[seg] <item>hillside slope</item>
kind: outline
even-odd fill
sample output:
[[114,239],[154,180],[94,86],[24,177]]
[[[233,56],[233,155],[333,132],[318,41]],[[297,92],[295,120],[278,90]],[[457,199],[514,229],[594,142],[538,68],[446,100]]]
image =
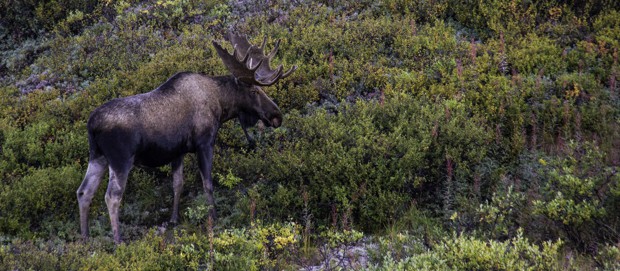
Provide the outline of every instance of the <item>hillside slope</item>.
[[[359,268],[347,249],[364,247],[364,267],[372,269],[464,269],[473,270],[620,269],[620,94],[618,53],[620,46],[620,4],[614,1],[476,1],[472,3],[450,0],[424,1],[198,1],[194,0],[120,1],[47,0],[36,3],[0,0],[0,56],[0,265],[9,269],[299,269],[313,266]],[[211,44],[230,30],[247,34],[253,42],[282,40],[275,64],[300,67],[292,76],[265,90],[285,112],[283,126],[277,129],[252,129],[258,147],[249,150],[239,123],[232,121],[220,130],[214,164],[218,221],[209,221],[194,156],[185,158],[186,186],[182,201],[181,224],[174,228],[166,225],[172,204],[170,168],[132,170],[121,211],[122,230],[129,244],[114,247],[101,186],[91,208],[92,241],[80,243],[76,191],[86,170],[88,150],[85,122],[93,109],[111,99],[148,92],[179,71],[194,71],[216,76],[228,73]]]

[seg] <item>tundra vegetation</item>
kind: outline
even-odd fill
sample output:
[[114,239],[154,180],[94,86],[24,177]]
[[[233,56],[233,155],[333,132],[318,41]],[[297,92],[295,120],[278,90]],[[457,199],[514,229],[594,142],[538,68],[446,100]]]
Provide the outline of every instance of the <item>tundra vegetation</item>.
[[[460,1],[452,0],[418,1],[385,0],[379,1],[198,1],[192,0],[124,1],[66,0],[0,2],[0,270],[179,270],[348,269],[395,270],[620,270],[620,105],[620,2],[608,0],[560,1]],[[228,74],[211,43],[231,30],[247,34],[255,45],[266,35],[270,44],[283,40],[273,63],[300,67],[286,79],[264,89],[278,104],[284,116],[279,129],[260,127],[247,130],[257,143],[251,149],[240,123],[231,121],[221,126],[214,152],[213,171],[218,220],[211,220],[195,156],[186,155],[178,226],[168,226],[173,200],[171,167],[131,171],[120,213],[125,244],[114,245],[102,189],[95,194],[90,213],[90,241],[81,243],[78,206],[75,193],[88,167],[87,118],[94,109],[108,101],[150,91],[179,71],[201,72],[213,77]]]

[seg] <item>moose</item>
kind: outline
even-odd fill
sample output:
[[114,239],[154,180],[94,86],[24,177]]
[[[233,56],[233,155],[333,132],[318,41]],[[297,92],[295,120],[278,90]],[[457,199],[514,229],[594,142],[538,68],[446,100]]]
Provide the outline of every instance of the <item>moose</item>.
[[[211,77],[201,73],[181,72],[174,75],[156,89],[146,93],[112,100],[95,109],[87,121],[89,148],[89,161],[84,179],[77,191],[82,239],[86,240],[89,234],[88,217],[89,207],[106,168],[109,167],[109,179],[105,200],[108,209],[114,241],[119,244],[122,238],[119,229],[119,208],[130,170],[135,166],[157,167],[170,164],[172,169],[173,189],[173,207],[170,223],[177,223],[179,202],[183,184],[183,158],[188,152],[196,154],[204,191],[208,204],[214,207],[212,174],[213,153],[218,129],[227,121],[237,117],[250,144],[254,142],[246,130],[261,121],[265,126],[277,128],[282,124],[282,113],[274,101],[262,90],[260,86],[270,86],[287,77],[298,68],[294,66],[284,73],[281,65],[275,69],[270,68],[270,62],[278,50],[280,39],[268,55],[263,52],[268,37],[265,37],[261,46],[252,45],[245,35],[230,33],[224,37],[234,46],[232,55],[213,39],[213,45],[224,64],[232,75]],[[213,217],[215,213],[213,207],[209,215]]]

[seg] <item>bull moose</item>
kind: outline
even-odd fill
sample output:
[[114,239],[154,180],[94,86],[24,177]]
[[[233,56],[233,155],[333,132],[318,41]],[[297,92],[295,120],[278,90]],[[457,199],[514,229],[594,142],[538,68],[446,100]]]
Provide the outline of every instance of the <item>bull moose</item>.
[[234,48],[232,55],[214,40],[213,44],[219,56],[232,75],[212,77],[200,73],[184,72],[175,74],[164,83],[150,92],[112,100],[95,109],[91,114],[87,123],[89,147],[89,162],[85,176],[77,192],[79,206],[81,234],[84,240],[89,236],[88,217],[89,207],[106,168],[109,167],[109,182],[105,196],[115,243],[122,242],[119,227],[119,208],[130,170],[134,165],[152,167],[171,164],[174,196],[171,222],[176,223],[178,219],[179,200],[183,184],[183,159],[186,153],[196,153],[199,168],[208,205],[214,206],[212,175],[213,150],[218,130],[223,123],[237,117],[250,143],[253,143],[246,130],[260,120],[267,126],[278,128],[282,122],[282,112],[260,87],[272,85],[291,74],[298,66],[294,66],[284,73],[281,65],[275,69],[270,68],[270,62],[277,52],[280,39],[268,56],[263,53],[267,37],[260,47],[250,44],[246,36],[230,33],[226,38]]

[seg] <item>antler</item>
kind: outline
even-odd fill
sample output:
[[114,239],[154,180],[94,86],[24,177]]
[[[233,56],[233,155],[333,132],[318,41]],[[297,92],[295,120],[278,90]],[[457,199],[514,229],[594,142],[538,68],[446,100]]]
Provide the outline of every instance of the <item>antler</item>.
[[262,86],[269,86],[274,84],[279,80],[287,77],[298,68],[294,66],[287,71],[282,73],[283,68],[281,64],[274,70],[270,68],[270,62],[277,52],[281,40],[277,41],[275,46],[269,55],[264,55],[263,51],[268,37],[265,37],[260,47],[250,44],[245,35],[237,35],[230,33],[227,38],[233,46],[234,50],[231,55],[217,42],[213,40],[213,44],[218,54],[229,71],[239,80],[251,84]]

